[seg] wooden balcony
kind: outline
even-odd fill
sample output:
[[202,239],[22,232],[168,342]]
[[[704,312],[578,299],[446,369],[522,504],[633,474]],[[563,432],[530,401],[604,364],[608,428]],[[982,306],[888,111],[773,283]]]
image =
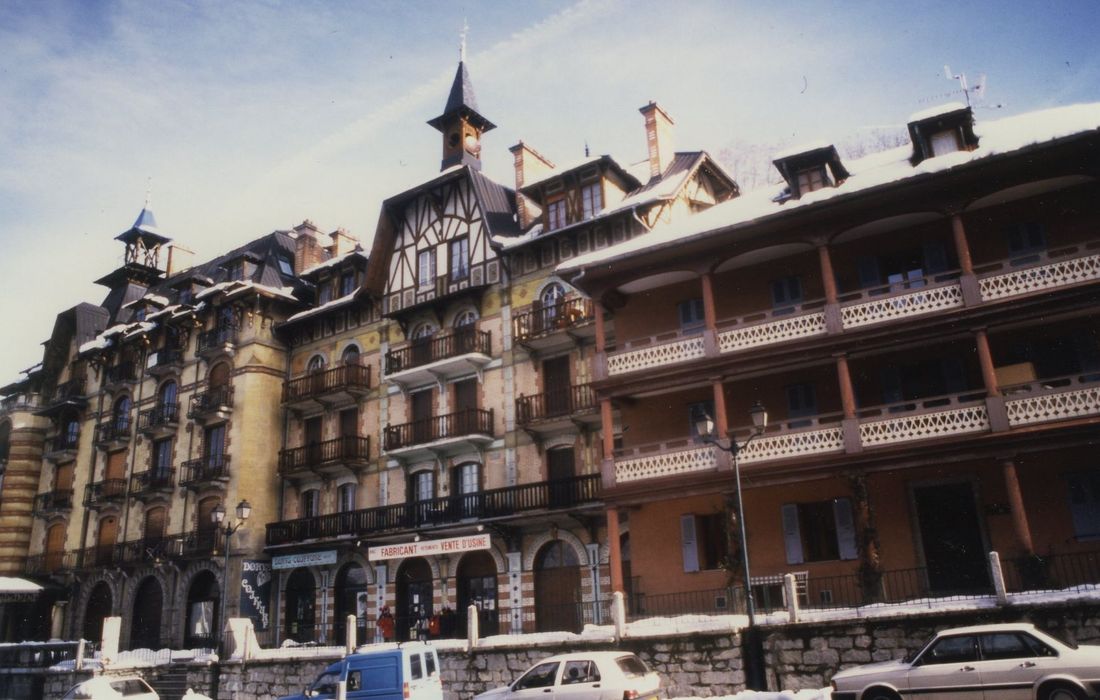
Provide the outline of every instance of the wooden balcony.
[[416,386],[443,381],[449,378],[480,370],[491,361],[491,334],[486,331],[479,331],[472,325],[426,338],[414,340],[401,347],[387,353],[385,357],[385,372],[387,381],[404,386]]
[[572,427],[583,430],[599,429],[600,419],[596,395],[590,384],[581,384],[561,388],[530,396],[520,396],[516,401],[516,417],[518,423],[526,430],[540,434],[557,432]]
[[126,479],[105,479],[87,485],[85,491],[84,506],[89,508],[98,509],[110,504],[120,503],[126,495]]
[[175,433],[179,422],[180,412],[178,403],[159,405],[152,408],[139,412],[139,431],[144,435],[152,439],[164,437]]
[[347,364],[321,371],[313,372],[285,381],[283,388],[283,403],[293,410],[301,411],[316,410],[326,410],[352,404],[370,392],[371,386],[371,367],[359,364]]
[[273,523],[267,525],[267,546],[276,546],[315,540],[368,536],[452,525],[465,522],[526,516],[538,512],[599,506],[601,484],[599,475],[585,475],[568,479],[541,482],[484,491],[473,494],[440,498],[412,503],[391,505]]
[[131,475],[130,490],[131,496],[140,500],[144,500],[157,495],[170,495],[174,489],[175,473],[175,468],[156,468]]
[[224,483],[229,480],[229,467],[230,459],[229,455],[210,455],[184,462],[181,466],[180,486],[193,489],[198,489],[206,485]]
[[[959,311],[970,306],[987,308],[1027,296],[1100,281],[1100,240],[1001,261],[975,267],[975,276],[964,280],[958,271],[905,279],[839,295],[836,306],[829,306],[822,300],[810,301],[777,309],[761,310],[737,317],[717,320],[714,341],[708,341],[707,332],[697,331],[687,334],[672,330],[626,341],[606,356],[606,375],[614,377],[665,367],[675,367],[706,358],[754,350],[805,339],[837,333],[851,333],[889,323],[902,323]],[[977,286],[976,298],[968,300],[964,288],[968,283]]]
[[169,374],[177,373],[183,368],[183,350],[180,348],[163,348],[150,354],[147,363],[147,371],[154,376],[160,377]]
[[137,376],[136,365],[131,361],[125,361],[104,369],[103,382],[105,386],[136,382]]
[[370,460],[370,437],[344,436],[322,442],[299,447],[281,450],[279,454],[279,475],[290,478],[311,475],[329,476],[347,473],[355,473],[368,465]]
[[445,450],[487,444],[493,440],[493,409],[467,409],[462,411],[398,425],[386,427],[384,433],[386,454],[411,459],[419,453],[432,454]]
[[199,392],[192,395],[187,417],[201,424],[214,423],[226,420],[233,410],[234,391],[232,386],[220,386],[204,392]]
[[529,350],[537,351],[555,347],[562,344],[578,343],[594,337],[595,331],[594,325],[595,313],[592,301],[586,298],[564,299],[553,305],[536,307],[533,305],[517,313],[513,319],[513,336],[516,342]]
[[47,518],[70,511],[74,502],[74,489],[55,489],[55,490],[35,495],[34,514],[39,517]]
[[104,449],[111,450],[124,446],[130,441],[130,419],[128,415],[97,424],[95,431],[95,441],[98,446]]
[[[1077,419],[1100,416],[1100,372],[1052,378],[1002,388],[1003,403],[988,398],[983,390],[917,399],[861,409],[852,421],[845,421],[840,414],[813,416],[771,425],[764,434],[754,439],[738,453],[741,464],[768,463],[833,455],[854,451],[866,452],[930,440],[956,440],[988,435],[1001,424],[1006,435],[1016,429]],[[615,484],[719,469],[720,454],[715,448],[691,438],[635,446],[615,451]],[[734,431],[741,443],[749,435],[746,428]]]
[[238,329],[234,326],[221,326],[199,333],[197,337],[196,353],[202,357],[209,357],[222,352],[232,354],[238,344]]

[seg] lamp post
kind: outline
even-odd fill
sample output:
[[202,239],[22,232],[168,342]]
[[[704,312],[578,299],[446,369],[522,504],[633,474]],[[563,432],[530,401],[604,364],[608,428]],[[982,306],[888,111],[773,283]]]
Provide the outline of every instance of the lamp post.
[[244,525],[250,516],[252,507],[247,500],[242,500],[236,507],[237,523],[223,523],[226,515],[226,509],[221,502],[211,511],[211,518],[216,530],[224,535],[224,563],[222,589],[219,617],[219,622],[224,628],[228,591],[230,552],[230,540],[233,534]]
[[[715,433],[715,423],[709,415],[703,415],[696,423],[696,431],[703,441],[729,453],[733,462],[736,490],[736,504],[739,528],[739,541],[742,558],[743,577],[750,641],[755,649],[758,641],[755,636],[755,607],[752,589],[743,502],[739,458],[739,454],[754,438],[763,433],[767,425],[768,414],[765,407],[757,400],[749,411],[753,427],[753,431],[743,443],[738,444],[736,440],[720,438]],[[762,690],[762,669],[759,665],[761,657],[756,664],[746,663],[746,679],[749,689]]]

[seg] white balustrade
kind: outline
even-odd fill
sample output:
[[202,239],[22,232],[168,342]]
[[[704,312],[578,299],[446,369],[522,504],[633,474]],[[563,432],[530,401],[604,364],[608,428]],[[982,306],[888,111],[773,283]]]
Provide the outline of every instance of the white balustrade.
[[765,345],[777,343],[797,338],[821,335],[826,333],[825,313],[815,312],[732,329],[719,332],[718,337],[719,352],[725,353]]
[[711,471],[717,469],[717,458],[714,446],[699,446],[684,449],[660,452],[638,457],[616,460],[615,467],[615,481],[620,484],[633,481],[656,478],[701,471]]
[[701,335],[611,354],[607,358],[608,374],[612,376],[650,368],[674,364],[703,357],[705,353],[703,337]]
[[1100,254],[1058,261],[1042,265],[1020,269],[980,279],[979,285],[982,301],[989,301],[1074,284],[1080,282],[1100,279]]
[[864,302],[842,306],[841,311],[842,324],[844,328],[853,328],[875,324],[902,318],[926,314],[963,306],[961,286],[956,282],[942,286],[922,288],[915,291],[879,298]]
[[860,428],[861,443],[866,447],[942,437],[953,435],[989,431],[988,413],[984,405],[973,406],[934,412],[913,414],[861,423]]
[[843,451],[844,447],[843,431],[841,427],[833,427],[824,429],[790,433],[756,438],[740,451],[739,460],[743,464],[783,459],[807,455]]
[[1063,419],[1094,415],[1100,414],[1100,384],[1088,388],[1041,394],[1018,399],[1008,399],[1005,403],[1009,425],[1013,427]]

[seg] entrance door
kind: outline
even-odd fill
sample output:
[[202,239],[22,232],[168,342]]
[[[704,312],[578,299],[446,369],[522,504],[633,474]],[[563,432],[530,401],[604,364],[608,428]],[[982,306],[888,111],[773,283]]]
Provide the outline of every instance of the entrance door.
[[535,568],[536,631],[567,631],[580,633],[581,629],[581,609],[580,587],[581,575],[579,561],[573,549],[559,539],[544,546],[537,556]]
[[914,488],[913,491],[930,588],[936,592],[985,590],[990,585],[986,565],[986,553],[981,533],[975,497],[970,483],[962,482]]
[[83,630],[83,638],[97,644],[101,641],[103,620],[107,617],[112,615],[113,608],[111,591],[107,583],[101,581],[95,585],[88,599],[85,609],[85,614]]
[[209,496],[199,501],[197,508],[197,524],[194,540],[192,546],[196,553],[211,552],[215,549],[217,541],[217,528],[213,521],[212,514],[220,499],[215,496]]
[[487,552],[474,552],[465,556],[460,563],[457,572],[458,625],[447,625],[455,629],[441,629],[441,636],[448,637],[465,633],[468,607],[472,604],[478,611],[478,617],[480,634],[485,636],[498,634],[499,622],[497,607],[497,573],[495,563]]
[[313,575],[305,568],[294,569],[288,580],[285,592],[285,603],[286,637],[300,643],[315,641],[315,583]]
[[571,394],[570,357],[568,355],[544,360],[542,364],[546,418],[568,414],[571,410],[570,392]]
[[163,594],[159,583],[152,577],[148,577],[140,585],[135,595],[131,629],[130,645],[131,649],[143,648],[156,650],[160,648],[161,616],[163,605]]
[[549,507],[568,507],[574,504],[575,451],[573,447],[560,447],[547,450],[547,470],[549,493]]
[[411,394],[412,430],[412,445],[431,441],[436,437],[432,429],[433,395],[431,389]]
[[428,618],[432,615],[433,605],[433,586],[430,567],[424,559],[417,558],[402,563],[396,577],[397,585],[397,592],[395,627],[397,641],[408,641],[416,638],[418,628],[422,627],[426,634]]

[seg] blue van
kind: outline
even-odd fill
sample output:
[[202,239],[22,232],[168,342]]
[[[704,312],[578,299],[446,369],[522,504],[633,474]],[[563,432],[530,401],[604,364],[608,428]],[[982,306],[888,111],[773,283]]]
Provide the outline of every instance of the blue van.
[[443,700],[438,656],[434,648],[424,643],[410,642],[399,646],[352,654],[326,668],[324,672],[300,694],[284,697],[279,700],[327,700],[336,698],[338,681],[346,682],[347,700]]

